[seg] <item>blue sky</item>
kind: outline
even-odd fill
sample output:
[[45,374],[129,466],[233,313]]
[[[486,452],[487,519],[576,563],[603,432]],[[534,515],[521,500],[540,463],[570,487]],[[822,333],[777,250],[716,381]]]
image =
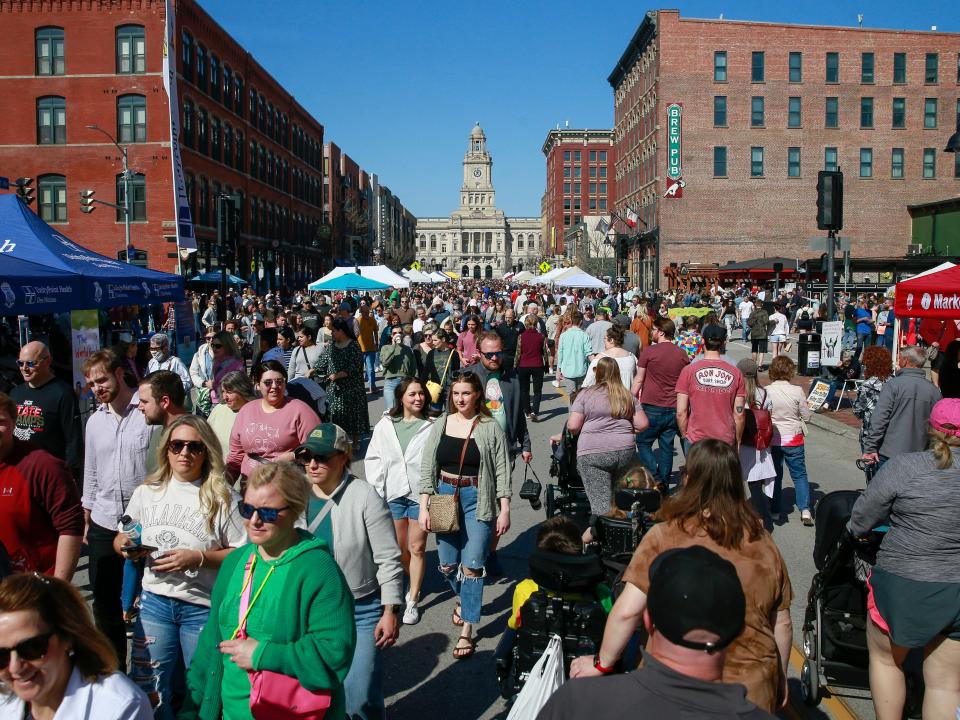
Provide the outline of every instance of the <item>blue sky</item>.
[[[445,216],[458,205],[462,159],[471,127],[477,120],[483,125],[493,157],[497,204],[510,216],[538,216],[545,183],[545,159],[540,150],[548,130],[569,121],[571,127],[611,127],[613,115],[612,92],[605,80],[647,10],[658,7],[625,0],[489,0],[485,3],[450,0],[290,0],[266,3],[261,0],[199,0],[204,7],[324,125],[326,140],[335,142],[369,172],[376,172],[416,216]],[[855,26],[858,12],[864,13],[864,27],[960,31],[960,14],[954,1],[916,0],[907,4],[885,0],[718,1],[696,1],[664,4],[679,9],[682,17],[704,17]]]

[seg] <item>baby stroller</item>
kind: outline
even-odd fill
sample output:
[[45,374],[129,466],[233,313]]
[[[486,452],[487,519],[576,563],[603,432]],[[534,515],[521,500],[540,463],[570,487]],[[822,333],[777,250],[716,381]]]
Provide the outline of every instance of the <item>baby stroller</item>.
[[817,503],[815,517],[815,541],[813,557],[817,572],[812,581],[808,596],[803,629],[803,650],[805,658],[801,673],[802,697],[807,705],[816,706],[822,697],[821,676],[832,670],[862,670],[868,668],[868,652],[866,638],[867,608],[866,567],[874,562],[881,537],[880,533],[874,532],[872,537],[864,541],[854,540],[845,528],[860,491],[841,490],[828,493]]
[[590,505],[577,466],[577,436],[567,432],[564,424],[560,443],[553,446],[550,471],[550,475],[557,478],[557,484],[549,483],[546,488],[544,504],[547,520],[557,514],[569,515],[584,528],[589,523]]
[[[509,699],[518,693],[523,686],[531,669],[546,649],[552,635],[557,634],[562,639],[565,675],[569,674],[570,664],[575,657],[597,653],[601,643],[607,616],[602,604],[593,597],[598,584],[602,581],[604,572],[598,555],[591,554],[571,556],[536,549],[530,555],[530,576],[539,587],[520,608],[520,625],[516,632],[506,630],[494,654],[496,674],[502,697]],[[578,599],[571,599],[570,594],[575,594]]]

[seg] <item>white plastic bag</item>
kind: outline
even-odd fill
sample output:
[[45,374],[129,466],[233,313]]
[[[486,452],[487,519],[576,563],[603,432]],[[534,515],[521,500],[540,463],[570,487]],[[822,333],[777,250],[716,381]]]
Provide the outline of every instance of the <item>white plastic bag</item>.
[[509,712],[506,720],[535,720],[540,711],[552,695],[565,681],[562,641],[559,635],[553,634],[547,648],[535,664]]

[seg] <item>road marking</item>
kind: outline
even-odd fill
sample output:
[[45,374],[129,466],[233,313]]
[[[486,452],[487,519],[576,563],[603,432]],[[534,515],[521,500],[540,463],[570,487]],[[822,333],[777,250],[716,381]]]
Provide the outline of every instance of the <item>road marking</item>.
[[[859,720],[859,717],[842,698],[832,693],[822,698],[819,707],[826,709],[834,720]],[[793,646],[791,650],[790,663],[799,676],[804,662],[804,656],[797,646]],[[806,709],[806,706],[801,697],[797,697],[796,700],[799,707]],[[798,712],[793,706],[793,697],[787,708]],[[804,717],[801,713],[796,717]]]

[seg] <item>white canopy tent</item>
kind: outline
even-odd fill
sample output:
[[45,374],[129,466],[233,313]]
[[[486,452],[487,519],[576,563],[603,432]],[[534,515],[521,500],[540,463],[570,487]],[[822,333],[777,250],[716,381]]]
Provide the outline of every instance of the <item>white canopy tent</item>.
[[397,288],[409,288],[410,281],[406,278],[387,267],[382,265],[375,266],[345,266],[335,268],[312,284],[319,283],[335,278],[347,273],[356,273],[358,269],[361,276],[375,280]]
[[534,278],[533,274],[529,271],[524,270],[517,273],[512,277],[512,280],[518,282],[525,282]]
[[431,284],[438,282],[430,275],[422,272],[421,270],[411,269],[404,273],[409,281],[412,283]]
[[428,275],[435,283],[451,282],[451,278],[438,271],[434,271]]
[[532,277],[527,284],[531,285],[550,284],[554,284],[558,279],[580,272],[584,272],[578,267],[556,267],[544,274]]
[[575,273],[568,274],[559,279],[554,281],[554,285],[573,288],[600,289],[609,290],[609,285],[581,270]]

